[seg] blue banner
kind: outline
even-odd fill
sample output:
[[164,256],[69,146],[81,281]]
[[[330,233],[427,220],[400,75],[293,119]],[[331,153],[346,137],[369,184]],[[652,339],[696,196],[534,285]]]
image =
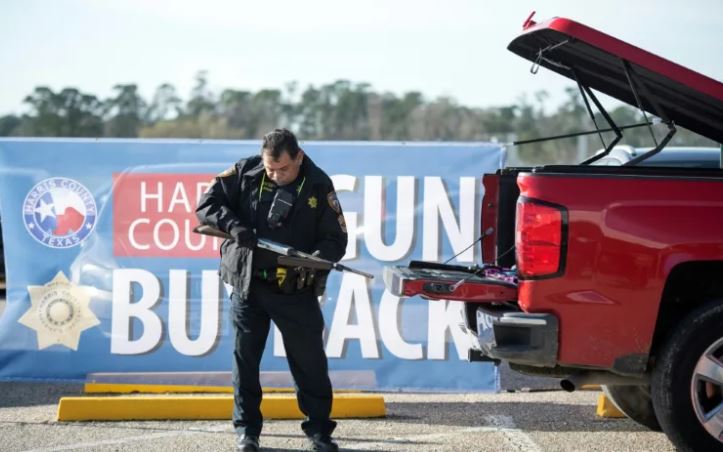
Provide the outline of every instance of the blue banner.
[[[194,234],[196,202],[215,176],[242,157],[259,153],[259,141],[67,140],[0,139],[0,209],[7,275],[7,303],[0,319],[0,379],[85,380],[89,374],[100,372],[229,372],[233,345],[228,310],[228,289],[217,279],[220,239]],[[349,238],[344,264],[375,274],[373,281],[350,273],[332,272],[323,299],[326,349],[332,378],[337,387],[392,390],[497,390],[497,376],[493,365],[467,362],[468,340],[459,328],[461,304],[456,302],[428,302],[417,298],[399,299],[385,291],[381,275],[384,265],[404,265],[413,259],[443,261],[461,252],[453,261],[467,266],[479,261],[479,246],[464,251],[480,234],[481,176],[504,165],[504,149],[497,144],[477,143],[308,142],[301,144],[308,156],[332,177],[345,215]],[[285,374],[288,369],[279,333],[273,327],[261,365],[265,375]]]

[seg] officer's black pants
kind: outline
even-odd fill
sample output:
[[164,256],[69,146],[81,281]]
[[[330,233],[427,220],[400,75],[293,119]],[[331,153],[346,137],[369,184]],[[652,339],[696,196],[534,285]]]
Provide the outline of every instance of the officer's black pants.
[[281,332],[289,366],[296,384],[298,405],[307,418],[301,425],[303,431],[309,436],[317,433],[331,434],[337,424],[329,419],[332,401],[332,390],[329,378],[327,361],[323,346],[323,334],[324,322],[317,299],[311,291],[288,295],[278,293],[266,283],[253,280],[248,298],[242,301],[236,292],[231,295],[232,315],[235,337],[235,346],[232,373],[234,396],[233,423],[237,434],[260,436],[263,421],[260,409],[262,391],[259,379],[259,367],[272,319]]

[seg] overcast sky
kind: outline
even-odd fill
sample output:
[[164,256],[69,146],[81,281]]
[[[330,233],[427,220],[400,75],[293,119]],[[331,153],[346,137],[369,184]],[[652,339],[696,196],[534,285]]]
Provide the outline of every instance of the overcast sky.
[[0,115],[26,111],[21,100],[40,84],[56,90],[70,86],[106,98],[116,83],[136,83],[148,100],[157,86],[165,82],[173,83],[186,100],[196,71],[207,70],[212,90],[231,88],[254,91],[263,88],[282,88],[287,82],[298,81],[302,89],[308,84],[320,85],[339,79],[371,83],[373,90],[400,93],[418,89],[429,99],[450,95],[463,105],[486,107],[513,103],[523,94],[548,89],[552,106],[562,101],[566,80],[543,69],[535,77],[529,73],[530,64],[507,51],[506,46],[521,30],[522,23],[532,10],[537,10],[536,21],[555,16],[567,17],[598,29],[716,79],[723,80],[723,0],[607,0],[603,1],[421,0],[256,0],[155,1],[151,0],[0,0],[0,62],[2,86],[0,93]]

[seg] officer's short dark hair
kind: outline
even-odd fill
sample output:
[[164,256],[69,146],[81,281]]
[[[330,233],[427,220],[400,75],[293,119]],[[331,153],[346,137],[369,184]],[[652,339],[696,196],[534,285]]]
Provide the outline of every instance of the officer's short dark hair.
[[278,160],[283,152],[286,151],[292,159],[295,159],[300,149],[297,138],[295,136],[292,132],[285,128],[278,128],[264,135],[261,150],[262,154],[265,152],[272,157],[273,160]]

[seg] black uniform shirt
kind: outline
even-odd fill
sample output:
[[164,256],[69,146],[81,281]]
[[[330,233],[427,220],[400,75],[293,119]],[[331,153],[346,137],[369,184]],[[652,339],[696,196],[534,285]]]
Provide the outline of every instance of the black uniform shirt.
[[[298,196],[292,209],[289,228],[282,228],[284,232],[291,234],[291,240],[285,243],[301,251],[309,253],[319,250],[322,257],[336,262],[343,257],[348,240],[345,221],[331,179],[305,155],[301,169],[303,185],[299,184]],[[270,203],[259,213],[259,186],[265,175],[261,155],[243,159],[217,176],[199,202],[196,211],[200,223],[232,234],[255,228],[257,237],[273,238],[258,231],[259,221],[266,221]],[[223,281],[233,286],[242,299],[247,298],[253,271],[253,265],[259,250],[241,246],[232,240],[225,240],[221,247],[221,263],[219,271]],[[277,267],[274,261],[272,267]]]
[[[262,178],[259,194],[259,201],[256,219],[256,230],[258,238],[267,239],[287,245],[292,243],[292,235],[293,229],[290,224],[290,215],[285,220],[280,227],[275,228],[271,228],[268,223],[267,219],[270,208],[277,190],[282,190],[290,192],[295,203],[305,178],[300,174],[292,183],[280,187],[272,181],[265,177]],[[255,252],[253,258],[253,267],[257,269],[263,269],[268,270],[277,268],[277,260],[278,254],[264,249],[259,248]]]

